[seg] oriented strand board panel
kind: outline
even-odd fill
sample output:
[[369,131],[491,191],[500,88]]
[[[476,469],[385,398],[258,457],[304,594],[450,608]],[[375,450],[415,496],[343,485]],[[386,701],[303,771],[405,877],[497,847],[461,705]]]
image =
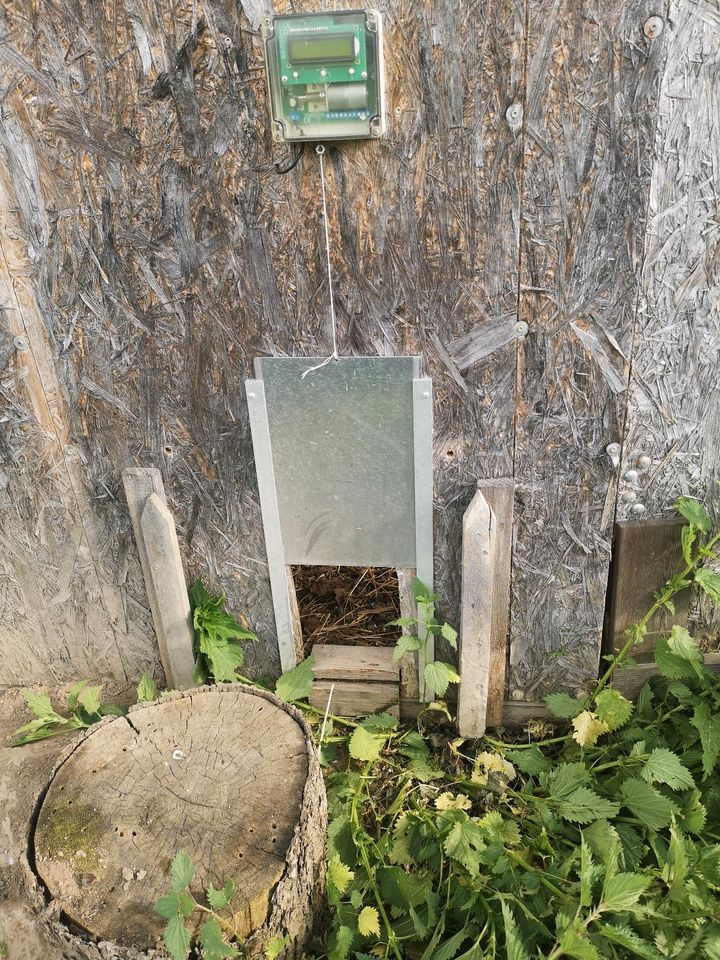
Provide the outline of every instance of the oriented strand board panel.
[[[76,638],[71,651],[46,659],[68,676],[84,672],[96,649],[107,653],[108,670],[142,672],[154,657],[151,623],[123,503],[119,472],[127,465],[160,468],[189,576],[200,574],[228,595],[231,610],[247,613],[261,641],[248,647],[247,669],[269,674],[279,666],[243,384],[255,355],[327,356],[330,337],[318,163],[310,148],[291,172],[278,176],[293,154],[270,145],[257,3],[138,0],[56,2],[9,0],[3,5],[0,81],[3,89],[3,160],[14,172],[10,199],[18,245],[30,254],[19,271],[38,295],[38,324],[48,332],[47,362],[68,404],[65,433],[78,451],[78,469],[89,495],[75,511],[60,512],[52,487],[36,502],[29,472],[18,475],[21,535],[32,545],[35,527],[53,521],[43,547],[43,600],[55,597],[54,570],[72,567],[72,544],[64,540],[70,515],[94,531],[82,563],[99,570],[109,612],[74,586],[68,602],[43,607],[42,651],[54,651],[53,637]],[[525,4],[519,0],[483,3],[388,0],[383,6],[390,128],[385,141],[328,147],[325,159],[340,351],[345,355],[423,355],[435,388],[437,584],[448,620],[458,620],[460,521],[478,478],[512,474],[521,126],[506,122],[507,106],[523,99]],[[10,584],[8,610],[36,610],[36,584]],[[11,667],[18,682],[39,678],[30,658],[14,647]],[[10,407],[11,431],[23,431],[23,403]],[[318,9],[315,0],[296,0],[295,12]],[[52,482],[55,468],[40,458]]]
[[[623,491],[635,496],[634,502],[621,502],[620,517],[626,519],[636,504],[644,506],[648,517],[668,516],[678,495],[690,495],[706,501],[718,520],[720,516],[720,316],[718,293],[720,286],[720,227],[717,216],[720,198],[720,16],[716,2],[689,3],[673,0],[666,25],[668,60],[658,105],[659,118],[637,333],[629,391],[627,426],[622,468],[639,472],[635,482],[623,484]],[[718,614],[709,603],[702,619],[717,634]]]
[[611,545],[616,475],[604,448],[621,439],[655,134],[655,104],[663,60],[663,43],[643,37],[643,22],[658,10],[652,0],[598,0],[581,6],[574,0],[530,0],[519,316],[530,328],[519,347],[516,453],[515,458],[516,502],[510,661],[510,695],[535,701],[550,690],[575,688],[597,673]]
[[[606,635],[606,646],[613,651],[619,650],[626,640],[626,630],[642,619],[654,603],[654,594],[670,577],[684,566],[680,537],[683,521],[672,518],[639,522],[619,521],[616,526],[610,585],[610,605]],[[634,652],[635,659],[650,659],[659,634],[668,634],[673,624],[687,625],[691,591],[685,590],[674,597],[675,615],[664,610],[657,613],[649,623],[646,639]]]

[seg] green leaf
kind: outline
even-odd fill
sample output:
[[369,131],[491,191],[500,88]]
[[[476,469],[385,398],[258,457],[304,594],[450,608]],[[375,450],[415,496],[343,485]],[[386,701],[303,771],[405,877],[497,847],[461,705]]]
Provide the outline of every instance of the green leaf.
[[79,694],[82,690],[89,682],[88,680],[82,680],[75,684],[67,693],[67,700],[69,708],[73,710],[77,707]]
[[171,864],[170,870],[171,880],[171,886],[173,891],[180,891],[189,886],[193,879],[195,874],[195,868],[189,857],[184,851],[180,851],[176,855]]
[[191,934],[184,924],[183,919],[178,913],[170,918],[164,930],[163,937],[167,949],[173,960],[187,960],[191,939]]
[[372,732],[389,732],[396,729],[399,723],[397,718],[386,712],[380,712],[375,714],[371,714],[362,721],[361,726],[365,729]]
[[703,568],[696,571],[694,579],[697,584],[699,584],[703,591],[716,603],[720,603],[720,575],[706,568]]
[[373,734],[361,726],[355,729],[349,741],[349,750],[350,756],[354,759],[367,762],[377,760],[381,753],[384,739]]
[[88,714],[101,716],[102,705],[100,699],[100,695],[102,691],[102,685],[86,686],[77,694],[78,705],[82,707]]
[[412,635],[402,635],[397,641],[393,653],[393,658],[396,662],[406,653],[419,651],[423,644],[419,637]]
[[611,731],[618,729],[626,724],[633,712],[633,704],[618,691],[613,689],[604,689],[595,697],[595,711],[599,720],[603,721]]
[[662,960],[661,956],[652,944],[641,938],[629,927],[604,923],[598,927],[600,935],[612,943],[622,947],[643,960]]
[[166,920],[170,919],[181,912],[181,906],[180,895],[176,890],[158,899],[153,906],[153,910]]
[[470,818],[465,815],[454,823],[444,842],[444,848],[448,856],[462,864],[472,876],[479,872],[480,859],[479,854],[485,847],[483,832]]
[[222,889],[217,889],[210,885],[207,890],[207,896],[208,902],[213,910],[218,911],[224,909],[233,897],[235,893],[235,886],[232,880],[228,879]]
[[682,763],[675,753],[665,748],[654,748],[641,772],[643,779],[650,783],[655,782],[665,784],[676,790],[687,790],[695,787],[695,783],[691,773]]
[[379,937],[380,933],[379,918],[378,912],[374,907],[366,906],[361,911],[358,917],[358,930],[361,936],[366,937],[375,935]]
[[667,854],[662,865],[661,876],[668,886],[668,896],[670,900],[680,900],[685,894],[684,884],[688,874],[688,863],[686,846],[682,835],[674,818],[670,830],[670,841]]
[[702,757],[704,780],[712,774],[720,756],[720,715],[711,714],[708,704],[703,701],[696,706],[690,722],[699,733],[703,752]]
[[560,763],[549,771],[540,775],[540,783],[553,800],[563,800],[575,791],[579,785],[587,784],[590,780],[590,774],[584,763]]
[[580,897],[580,907],[587,907],[591,906],[593,898],[592,894],[594,881],[598,871],[594,864],[590,847],[586,841],[584,836],[581,835],[581,859],[579,875],[581,884]]
[[452,626],[447,623],[443,623],[441,630],[442,637],[455,649],[457,649],[457,641],[458,633]]
[[623,804],[638,818],[645,827],[651,830],[659,830],[669,826],[674,808],[672,803],[645,781],[631,778],[621,783],[621,795]]
[[214,917],[207,920],[200,928],[199,938],[205,960],[223,960],[223,958],[234,958],[240,956],[239,950],[225,941],[218,920]]
[[633,909],[652,882],[652,877],[636,873],[618,873],[607,878],[603,887],[600,903],[597,908],[598,912],[626,912]]
[[572,719],[578,715],[583,709],[584,703],[584,699],[572,697],[565,693],[554,693],[544,697],[546,704],[551,713],[556,717],[562,719]]
[[45,694],[38,694],[26,689],[22,689],[22,694],[28,706],[38,719],[53,718],[63,719],[53,710],[49,697]]
[[309,697],[314,682],[313,667],[314,659],[312,655],[291,670],[285,673],[278,679],[275,692],[277,696],[290,703]]
[[346,925],[342,925],[335,930],[332,938],[334,944],[329,954],[329,960],[346,960],[354,938],[353,930]]
[[691,525],[687,525],[682,528],[681,535],[681,541],[683,557],[687,565],[691,565],[693,561],[692,554],[692,549],[697,537],[697,529]]
[[675,504],[675,509],[695,527],[699,528],[703,533],[707,533],[711,530],[712,522],[710,517],[704,506],[697,501],[687,497],[680,497]]
[[437,595],[433,594],[425,584],[416,577],[415,577],[412,584],[412,593],[416,602],[423,604],[429,604],[438,599]]
[[563,955],[581,960],[601,960],[600,956],[597,951],[594,945],[585,935],[584,929],[577,924],[567,928],[560,934],[558,939]]
[[345,865],[337,854],[334,854],[328,862],[327,875],[327,881],[329,890],[332,894],[337,893],[337,901],[343,895],[350,885],[354,877],[354,873],[349,867]]
[[207,658],[210,674],[216,682],[238,682],[237,672],[244,662],[244,649],[238,644],[204,638],[201,642],[201,649]]
[[[702,655],[699,650],[695,651],[692,646],[695,642],[688,636],[689,644],[676,642],[674,650],[670,644],[670,638],[660,636],[656,642],[655,659],[660,673],[665,677],[671,680],[682,680],[697,677],[702,674]],[[684,629],[675,627],[674,631]]]
[[138,702],[148,702],[157,699],[157,687],[153,678],[149,674],[144,673],[137,687],[136,694],[136,698]]
[[265,947],[265,956],[266,960],[276,960],[289,944],[291,939],[287,936],[273,936],[267,943]]
[[619,805],[601,797],[592,790],[584,786],[579,786],[558,804],[557,811],[559,816],[569,821],[582,824],[588,824],[595,820],[606,819],[617,816],[619,809]]
[[450,683],[460,683],[460,678],[450,665],[440,661],[436,661],[426,664],[424,675],[425,685],[437,696],[444,696]]
[[530,957],[523,945],[521,935],[512,912],[504,898],[501,902],[505,934],[505,948],[506,960],[530,960]]
[[534,746],[526,749],[508,750],[505,755],[508,760],[519,770],[523,773],[529,776],[534,776],[550,769],[550,762],[538,747]]

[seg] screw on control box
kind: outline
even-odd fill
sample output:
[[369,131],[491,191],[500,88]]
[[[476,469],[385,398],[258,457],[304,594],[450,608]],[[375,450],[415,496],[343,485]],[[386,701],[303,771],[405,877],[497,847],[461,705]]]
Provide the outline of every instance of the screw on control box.
[[296,142],[378,138],[384,133],[384,88],[381,14],[374,10],[352,10],[302,15],[282,15],[265,18],[262,29],[273,134],[275,141]]

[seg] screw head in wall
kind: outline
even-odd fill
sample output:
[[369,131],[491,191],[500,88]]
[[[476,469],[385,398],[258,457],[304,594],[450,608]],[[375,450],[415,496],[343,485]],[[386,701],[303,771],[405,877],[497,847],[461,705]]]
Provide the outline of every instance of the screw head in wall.
[[621,451],[621,447],[619,443],[614,442],[607,445],[606,449],[606,453],[611,456],[618,456]]
[[523,106],[519,103],[514,103],[507,108],[505,116],[508,123],[512,125],[521,123],[523,115]]
[[635,503],[631,508],[631,512],[634,516],[639,517],[645,514],[647,508],[641,503]]
[[651,465],[652,461],[650,456],[646,455],[641,455],[637,461],[637,467],[641,470],[647,470]]
[[664,22],[662,18],[658,16],[650,16],[645,22],[643,28],[643,32],[648,39],[655,39],[662,34],[664,27]]
[[520,321],[516,323],[516,331],[518,337],[525,337],[529,330],[529,325],[524,321]]
[[624,480],[629,483],[635,483],[638,479],[638,471],[633,469],[628,469],[625,473],[623,477]]
[[17,352],[25,352],[29,347],[29,342],[27,337],[21,336],[16,336],[13,341],[14,347]]
[[519,701],[524,699],[524,694],[522,690],[518,689],[514,689],[511,694],[511,698],[515,701]]

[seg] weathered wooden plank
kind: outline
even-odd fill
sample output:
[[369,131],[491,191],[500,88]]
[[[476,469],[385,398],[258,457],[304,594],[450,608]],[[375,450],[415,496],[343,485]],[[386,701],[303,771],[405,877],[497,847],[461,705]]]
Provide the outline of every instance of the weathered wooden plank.
[[358,681],[340,681],[318,680],[314,683],[308,702],[318,710],[326,710],[331,687],[333,688],[330,712],[336,715],[348,717],[363,716],[386,710],[397,715],[399,698],[399,689],[397,683],[366,683]]
[[458,693],[457,723],[460,734],[467,737],[480,737],[485,732],[491,655],[495,560],[497,546],[495,516],[479,489],[465,513],[463,520],[461,613],[459,640],[459,671],[462,679]]
[[146,575],[148,585],[152,587],[152,609],[156,633],[167,684],[170,689],[187,689],[194,684],[194,641],[193,620],[173,516],[162,497],[153,492],[146,500],[139,518],[140,537],[147,562]]
[[371,682],[386,681],[398,683],[400,671],[398,663],[393,660],[393,648],[353,645],[317,644],[313,647],[313,673],[317,680],[354,680]]
[[[612,651],[618,650],[625,643],[627,629],[642,619],[654,603],[654,593],[681,567],[683,560],[680,536],[683,521],[672,518],[640,522],[620,521],[616,524],[610,582],[610,604],[606,629],[606,647]],[[673,624],[686,625],[690,606],[690,590],[685,590],[674,597],[675,615],[660,610],[649,623],[646,640],[635,650],[634,657],[642,659],[652,656],[658,634],[668,633]]]
[[480,481],[478,487],[492,511],[495,521],[495,552],[493,564],[490,652],[486,720],[488,727],[502,723],[503,705],[505,697],[510,605],[510,594],[512,559],[512,540],[514,497],[514,480],[506,478]]
[[[720,277],[720,229],[716,220],[720,194],[720,67],[717,54],[720,44],[720,19],[716,2],[671,0],[664,33],[668,57],[658,104],[659,117],[633,364],[629,388],[627,426],[623,454],[623,472],[637,470],[637,480],[621,485],[635,500],[621,501],[619,516],[627,519],[642,509],[649,518],[668,515],[678,495],[691,495],[705,501],[720,520],[720,393],[717,388],[720,362],[720,317],[717,294]],[[708,604],[699,622],[716,636],[719,623],[717,610]]]
[[575,689],[597,672],[608,572],[616,477],[604,448],[621,437],[628,370],[654,140],[654,103],[663,62],[662,41],[649,41],[643,34],[643,21],[657,10],[651,0],[597,0],[580,8],[573,0],[529,0],[527,95],[524,126],[524,178],[519,316],[529,329],[519,346],[518,391],[515,473],[517,488],[510,664],[510,693],[532,701],[550,689]]

